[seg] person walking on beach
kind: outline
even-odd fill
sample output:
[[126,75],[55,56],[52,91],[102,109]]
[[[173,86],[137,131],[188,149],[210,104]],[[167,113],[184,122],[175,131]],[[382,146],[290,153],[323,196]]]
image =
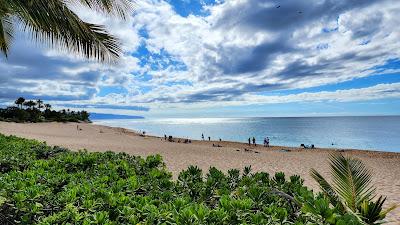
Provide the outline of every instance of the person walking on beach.
[[208,139],[210,142],[211,139],[209,135]]
[[164,134],[164,140],[167,140],[167,136],[168,135]]
[[254,136],[253,139],[252,138],[254,146],[256,146],[256,141]]
[[202,132],[202,139],[204,142],[204,134]]
[[264,147],[267,147],[267,138],[264,138]]
[[266,144],[268,148],[269,146],[270,141],[269,137],[266,137]]
[[251,144],[251,140],[252,139],[248,138],[248,143],[250,147]]

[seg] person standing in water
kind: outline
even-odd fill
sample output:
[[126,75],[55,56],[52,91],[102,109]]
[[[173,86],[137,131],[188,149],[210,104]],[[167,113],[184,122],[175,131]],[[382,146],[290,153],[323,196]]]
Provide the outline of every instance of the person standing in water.
[[202,132],[202,139],[204,142],[204,134]]
[[256,146],[256,141],[254,136],[253,139],[252,138],[254,146]]

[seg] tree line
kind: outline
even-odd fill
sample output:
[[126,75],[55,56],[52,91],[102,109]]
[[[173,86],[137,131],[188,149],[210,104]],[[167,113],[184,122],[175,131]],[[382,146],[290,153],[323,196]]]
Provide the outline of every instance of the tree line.
[[45,103],[40,99],[34,100],[27,100],[22,97],[20,97],[14,101],[16,106],[9,106],[5,108],[0,108],[0,121],[19,122],[50,122],[54,121],[61,122],[90,122],[89,118],[90,114],[86,111],[71,111],[68,109],[64,109],[57,111],[52,109],[52,105]]

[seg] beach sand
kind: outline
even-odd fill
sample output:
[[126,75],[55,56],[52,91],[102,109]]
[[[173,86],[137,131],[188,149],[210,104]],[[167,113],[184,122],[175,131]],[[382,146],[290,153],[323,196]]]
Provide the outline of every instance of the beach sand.
[[[72,150],[86,149],[90,151],[105,151],[126,152],[130,154],[145,156],[153,154],[161,154],[168,168],[176,178],[178,173],[190,165],[196,165],[205,171],[212,165],[224,171],[233,168],[242,169],[250,164],[253,171],[266,171],[272,175],[278,171],[283,171],[289,176],[296,173],[306,180],[304,184],[318,191],[318,186],[309,175],[309,169],[314,168],[325,176],[329,175],[328,157],[332,149],[303,149],[275,146],[267,148],[260,146],[255,147],[242,143],[211,141],[194,141],[189,144],[165,141],[159,137],[147,136],[143,137],[133,131],[121,128],[115,128],[98,125],[82,123],[78,124],[79,128],[77,131],[77,123],[29,123],[23,124],[0,122],[0,133],[44,141],[48,144],[66,147]],[[379,194],[386,195],[388,199],[386,205],[397,204],[399,207],[389,215],[388,219],[392,221],[388,224],[400,224],[400,157],[400,153],[379,152],[355,150],[345,150],[343,154],[352,156],[360,159],[374,172],[373,181]],[[224,147],[213,147],[213,143],[218,144]],[[245,152],[245,148],[251,150]]]

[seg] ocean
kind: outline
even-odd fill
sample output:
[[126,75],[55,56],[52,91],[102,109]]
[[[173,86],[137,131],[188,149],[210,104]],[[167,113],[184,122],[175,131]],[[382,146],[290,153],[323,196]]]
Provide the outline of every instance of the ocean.
[[400,152],[400,116],[363,116],[359,117],[292,117],[248,118],[176,118],[154,119],[118,119],[96,120],[93,123],[144,131],[148,134],[160,136],[169,135],[176,137],[180,137],[200,140],[203,133],[206,139],[210,136],[212,140],[223,140],[230,141],[247,142],[249,137],[255,137],[258,144],[262,144],[265,137],[270,137],[270,145],[275,145],[296,147],[302,144],[309,145],[313,144],[317,147],[323,147],[343,149],[355,149],[376,150]]

